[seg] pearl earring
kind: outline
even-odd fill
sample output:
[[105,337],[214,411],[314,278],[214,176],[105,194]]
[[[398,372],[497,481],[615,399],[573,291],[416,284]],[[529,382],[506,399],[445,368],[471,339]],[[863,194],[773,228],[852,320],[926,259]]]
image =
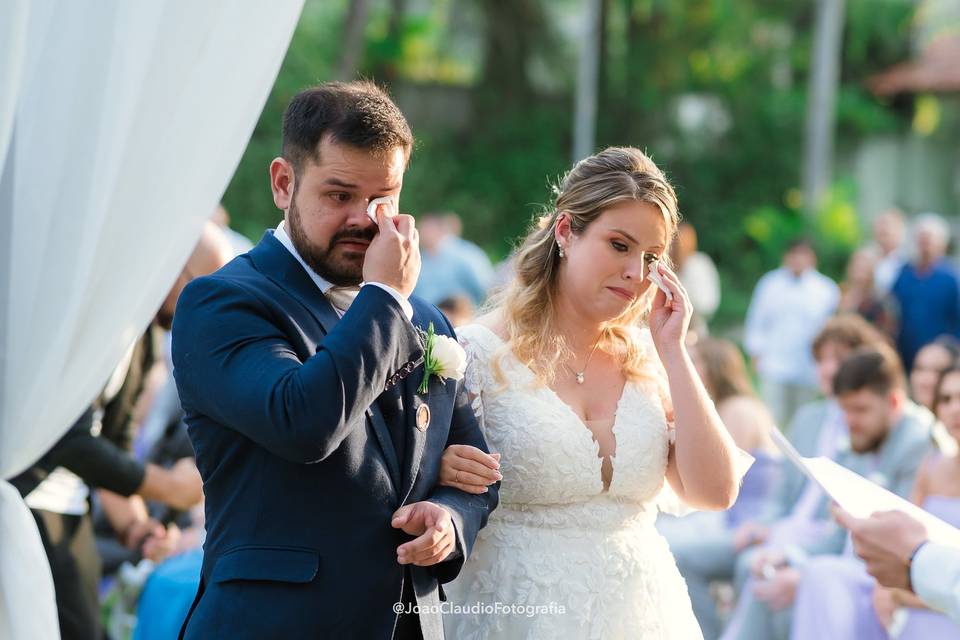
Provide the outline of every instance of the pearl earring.
[[565,257],[565,254],[563,246],[558,242],[557,244],[559,257],[562,259]]

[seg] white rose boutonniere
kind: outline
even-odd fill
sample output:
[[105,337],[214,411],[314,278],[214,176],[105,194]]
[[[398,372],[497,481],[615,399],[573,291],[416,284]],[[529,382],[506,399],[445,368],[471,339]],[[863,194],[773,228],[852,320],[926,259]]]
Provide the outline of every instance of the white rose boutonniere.
[[427,332],[420,332],[424,339],[424,376],[418,389],[418,393],[424,393],[428,390],[430,376],[435,375],[442,381],[446,379],[460,380],[464,376],[466,365],[466,353],[456,340],[447,336],[436,334],[433,323],[429,323]]

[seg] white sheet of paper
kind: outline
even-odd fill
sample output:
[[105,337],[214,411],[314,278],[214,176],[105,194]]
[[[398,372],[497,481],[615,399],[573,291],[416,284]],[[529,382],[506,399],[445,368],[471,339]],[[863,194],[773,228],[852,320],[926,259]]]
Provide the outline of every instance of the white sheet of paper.
[[873,513],[879,511],[901,511],[924,524],[932,541],[955,546],[960,545],[960,530],[943,521],[908,501],[827,458],[803,458],[787,439],[775,428],[771,432],[774,441],[789,461],[820,486],[827,495],[852,516],[859,518],[867,518]]

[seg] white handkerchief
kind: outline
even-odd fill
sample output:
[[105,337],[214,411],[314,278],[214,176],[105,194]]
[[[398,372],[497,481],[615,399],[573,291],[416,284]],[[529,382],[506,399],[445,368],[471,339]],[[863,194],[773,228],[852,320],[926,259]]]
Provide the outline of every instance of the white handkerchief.
[[659,271],[659,261],[652,261],[650,264],[648,274],[648,279],[663,291],[667,297],[667,301],[672,301],[673,295],[671,291],[666,286]]

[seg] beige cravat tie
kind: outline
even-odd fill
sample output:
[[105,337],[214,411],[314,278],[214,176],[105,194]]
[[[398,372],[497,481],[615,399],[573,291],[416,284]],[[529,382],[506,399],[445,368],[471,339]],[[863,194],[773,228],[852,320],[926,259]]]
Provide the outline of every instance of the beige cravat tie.
[[359,293],[360,286],[335,286],[328,289],[325,294],[329,302],[331,303],[341,316],[346,312]]

